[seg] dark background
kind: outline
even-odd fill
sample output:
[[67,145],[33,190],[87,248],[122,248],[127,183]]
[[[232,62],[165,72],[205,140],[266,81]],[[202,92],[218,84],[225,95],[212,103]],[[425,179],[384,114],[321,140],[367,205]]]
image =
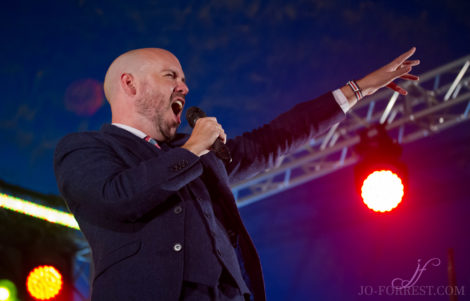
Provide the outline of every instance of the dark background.
[[[52,167],[53,149],[60,138],[70,132],[99,129],[102,124],[110,121],[110,110],[104,98],[101,86],[107,68],[114,58],[127,50],[143,47],[163,47],[175,53],[182,63],[190,90],[187,106],[197,105],[218,118],[230,138],[263,124],[295,104],[341,86],[348,80],[362,76],[389,61],[412,46],[418,47],[414,57],[422,59],[414,74],[420,74],[470,54],[470,1],[285,1],[33,1],[29,0],[4,3],[0,12],[1,61],[0,148],[0,180],[43,193],[58,194]],[[409,194],[406,202],[389,214],[376,214],[365,208],[355,194],[351,167],[240,209],[242,216],[259,250],[264,270],[268,300],[397,300],[446,300],[448,296],[358,296],[362,286],[388,286],[394,278],[410,279],[420,258],[422,264],[434,257],[441,259],[440,266],[428,266],[417,284],[437,287],[447,284],[447,249],[455,248],[457,283],[464,286],[467,299],[470,292],[469,194],[468,189],[470,142],[470,127],[468,123],[450,129],[440,134],[405,145],[403,157],[410,170]],[[184,123],[181,130],[189,131]]]

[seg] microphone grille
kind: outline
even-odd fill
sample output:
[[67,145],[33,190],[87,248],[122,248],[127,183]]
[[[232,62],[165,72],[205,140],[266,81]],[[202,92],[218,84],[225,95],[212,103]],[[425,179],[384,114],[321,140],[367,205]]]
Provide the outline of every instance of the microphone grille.
[[194,106],[189,108],[188,109],[186,113],[186,118],[188,122],[192,129],[195,125],[196,121],[200,118],[202,118],[206,117],[206,113],[199,108]]

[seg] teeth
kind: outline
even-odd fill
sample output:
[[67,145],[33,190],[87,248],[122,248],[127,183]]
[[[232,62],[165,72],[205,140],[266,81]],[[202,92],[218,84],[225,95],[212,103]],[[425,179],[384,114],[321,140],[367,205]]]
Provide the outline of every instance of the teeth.
[[180,111],[183,107],[183,105],[181,101],[179,100],[175,101],[175,102],[179,107]]

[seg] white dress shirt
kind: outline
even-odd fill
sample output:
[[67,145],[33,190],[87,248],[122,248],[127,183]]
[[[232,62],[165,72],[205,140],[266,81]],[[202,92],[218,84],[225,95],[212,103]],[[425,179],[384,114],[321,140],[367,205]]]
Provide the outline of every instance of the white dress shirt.
[[143,132],[137,129],[130,126],[118,123],[112,123],[112,125],[116,126],[125,130],[133,134],[142,139],[143,139],[148,135]]

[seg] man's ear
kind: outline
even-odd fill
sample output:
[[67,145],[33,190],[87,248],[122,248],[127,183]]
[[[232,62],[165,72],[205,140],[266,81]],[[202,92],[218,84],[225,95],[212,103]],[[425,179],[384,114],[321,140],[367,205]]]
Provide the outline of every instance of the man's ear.
[[121,75],[120,82],[121,86],[126,94],[130,96],[135,96],[137,92],[135,79],[132,74],[128,73],[124,73]]

